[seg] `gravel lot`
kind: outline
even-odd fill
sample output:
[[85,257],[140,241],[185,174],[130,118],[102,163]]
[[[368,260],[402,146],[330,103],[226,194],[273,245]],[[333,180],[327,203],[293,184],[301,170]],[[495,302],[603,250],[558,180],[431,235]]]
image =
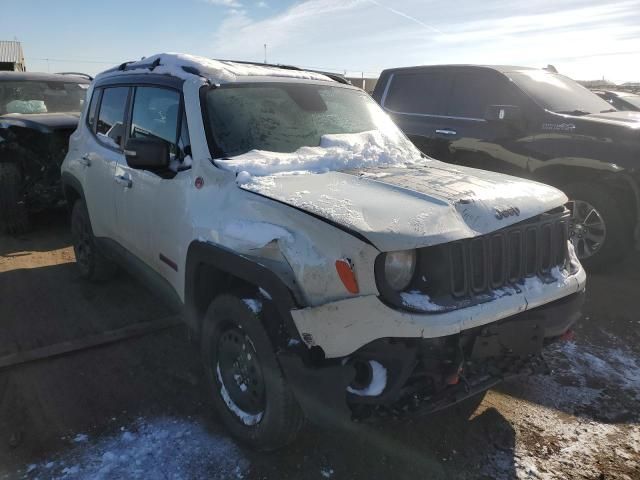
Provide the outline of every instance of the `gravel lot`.
[[[505,478],[640,479],[640,318],[635,300],[640,282],[640,256],[636,256],[606,275],[590,275],[584,318],[576,329],[575,341],[557,346],[547,355],[554,374],[511,381],[491,391],[470,420],[458,417],[454,410],[408,423],[397,422],[378,425],[355,425],[348,431],[324,431],[308,426],[293,446],[275,454],[257,454],[233,443],[210,410],[203,386],[197,353],[190,345],[182,327],[174,327],[145,336],[52,359],[0,370],[0,478],[189,478],[302,479]],[[20,238],[0,237],[0,355],[82,337],[134,323],[166,317],[169,312],[139,284],[124,274],[106,285],[87,285],[76,276],[65,213],[58,212],[41,216],[33,233]]]

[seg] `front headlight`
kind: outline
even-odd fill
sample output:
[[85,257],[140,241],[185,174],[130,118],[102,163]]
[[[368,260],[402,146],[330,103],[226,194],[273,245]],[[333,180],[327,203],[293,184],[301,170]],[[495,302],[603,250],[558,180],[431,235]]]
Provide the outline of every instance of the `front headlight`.
[[403,251],[388,252],[385,254],[384,267],[385,280],[389,287],[396,291],[402,291],[409,285],[414,275],[416,264],[416,250],[405,250]]

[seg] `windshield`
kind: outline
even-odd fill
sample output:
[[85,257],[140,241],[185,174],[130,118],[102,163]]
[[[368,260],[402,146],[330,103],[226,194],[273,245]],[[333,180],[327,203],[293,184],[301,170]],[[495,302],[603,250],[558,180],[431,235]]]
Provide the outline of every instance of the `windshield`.
[[83,84],[71,82],[27,81],[9,81],[0,83],[0,115],[12,113],[28,114],[70,112],[81,112],[88,84]]
[[622,100],[632,105],[637,108],[640,108],[640,95],[625,95],[620,97]]
[[580,115],[614,110],[609,103],[576,82],[564,76],[543,70],[530,70],[511,73],[509,75],[513,82],[544,108],[553,112]]
[[389,118],[369,96],[360,90],[330,85],[270,83],[266,84],[231,84],[212,89],[207,93],[206,108],[210,129],[220,156],[230,157],[242,154],[255,149],[283,153],[290,153],[306,146],[310,147],[319,146],[322,135],[335,134],[351,134],[374,130],[378,130],[390,138],[403,138],[402,134]]

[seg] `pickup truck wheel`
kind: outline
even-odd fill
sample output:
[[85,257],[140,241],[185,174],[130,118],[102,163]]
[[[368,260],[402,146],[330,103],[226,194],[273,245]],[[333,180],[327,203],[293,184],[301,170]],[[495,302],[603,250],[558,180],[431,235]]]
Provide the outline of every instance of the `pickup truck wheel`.
[[623,217],[620,206],[611,194],[592,184],[576,183],[567,186],[564,190],[570,200],[567,205],[571,212],[569,231],[569,238],[581,263],[588,269],[592,271],[597,271],[621,259],[629,251],[631,240],[630,229]]
[[20,187],[22,180],[22,176],[17,165],[10,163],[0,163],[0,231],[10,234],[19,234],[26,233],[29,229],[28,212],[25,204],[20,192]]
[[73,206],[71,217],[71,229],[73,245],[77,266],[81,276],[85,279],[98,282],[107,280],[115,274],[116,270],[115,264],[107,258],[97,249],[95,237],[93,233],[87,209],[84,200],[77,200]]
[[213,403],[223,422],[236,438],[258,450],[275,450],[292,442],[304,421],[303,414],[281,370],[268,335],[261,324],[259,302],[255,300],[244,301],[237,296],[224,294],[213,300],[208,309],[204,320],[202,340],[202,355],[207,383]]

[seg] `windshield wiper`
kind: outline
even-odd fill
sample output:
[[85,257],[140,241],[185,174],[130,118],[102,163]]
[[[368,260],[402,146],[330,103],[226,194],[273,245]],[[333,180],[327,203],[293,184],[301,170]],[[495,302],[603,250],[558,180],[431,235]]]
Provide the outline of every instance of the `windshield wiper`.
[[566,111],[559,111],[555,113],[572,115],[577,116],[588,115],[592,112],[582,111],[584,110],[574,109],[576,110]]
[[613,108],[609,109],[600,111],[600,113],[607,113],[619,111],[617,109]]

